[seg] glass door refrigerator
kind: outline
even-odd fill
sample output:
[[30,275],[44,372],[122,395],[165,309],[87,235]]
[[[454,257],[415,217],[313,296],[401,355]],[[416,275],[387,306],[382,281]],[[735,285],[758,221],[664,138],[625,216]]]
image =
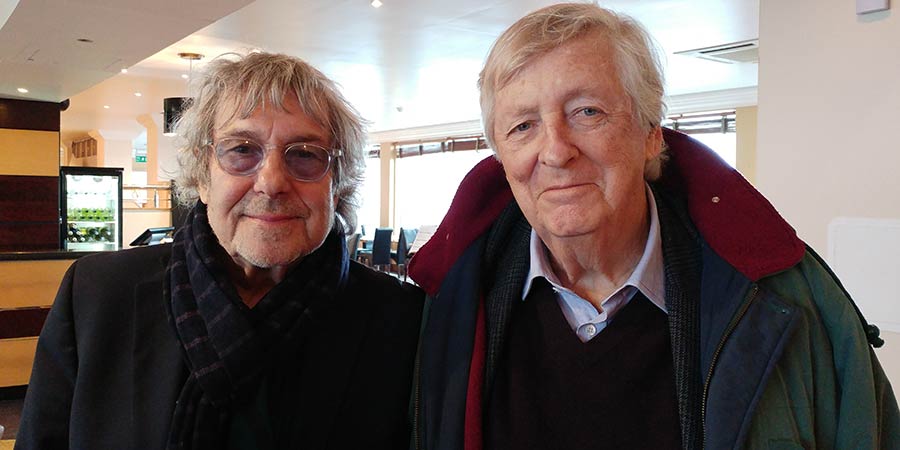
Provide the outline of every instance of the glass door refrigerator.
[[60,167],[61,248],[70,251],[107,251],[122,249],[122,168]]

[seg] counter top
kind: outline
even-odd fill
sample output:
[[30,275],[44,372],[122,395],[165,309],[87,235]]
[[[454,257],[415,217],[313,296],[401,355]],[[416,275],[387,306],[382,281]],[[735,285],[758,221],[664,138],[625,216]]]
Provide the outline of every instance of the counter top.
[[14,261],[37,260],[63,260],[76,259],[98,252],[92,251],[68,251],[61,250],[57,251],[34,251],[12,252],[0,252],[0,261]]

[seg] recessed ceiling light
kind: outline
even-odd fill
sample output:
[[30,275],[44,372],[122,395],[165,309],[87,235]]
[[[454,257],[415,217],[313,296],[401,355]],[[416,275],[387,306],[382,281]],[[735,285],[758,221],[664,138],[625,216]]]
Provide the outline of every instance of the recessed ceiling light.
[[381,7],[384,4],[379,0],[372,0],[370,4],[371,4],[372,7],[377,8]]
[[21,93],[28,93],[29,91],[28,89],[19,87],[21,88],[17,88],[17,91]]
[[139,92],[135,92],[134,95],[137,97],[141,97],[142,95],[143,94]]
[[181,74],[181,78],[186,79],[190,78],[189,77],[188,74]]
[[128,73],[128,69],[127,68],[123,68],[119,71],[123,74],[124,74]]
[[110,109],[110,106],[108,105],[103,105],[103,108],[106,109]]

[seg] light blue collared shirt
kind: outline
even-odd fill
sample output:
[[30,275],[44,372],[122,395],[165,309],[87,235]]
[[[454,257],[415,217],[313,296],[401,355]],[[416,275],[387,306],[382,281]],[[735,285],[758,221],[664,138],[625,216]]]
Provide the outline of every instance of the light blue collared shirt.
[[562,312],[570,326],[582,342],[587,342],[601,332],[612,320],[616,313],[622,309],[634,296],[638,290],[663,311],[667,313],[664,294],[664,269],[658,215],[654,197],[650,187],[645,186],[650,218],[650,226],[647,241],[642,255],[629,278],[612,294],[601,302],[602,311],[598,311],[591,303],[567,288],[563,287],[551,267],[546,247],[536,233],[532,229],[530,241],[530,268],[523,290],[522,297],[524,301],[530,291],[533,280],[538,277],[543,277],[551,284]]

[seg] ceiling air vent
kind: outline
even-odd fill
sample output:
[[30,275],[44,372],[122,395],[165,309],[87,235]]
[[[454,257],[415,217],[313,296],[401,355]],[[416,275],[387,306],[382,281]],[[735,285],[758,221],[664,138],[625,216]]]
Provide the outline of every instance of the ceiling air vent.
[[749,40],[720,45],[691,50],[681,51],[675,52],[675,54],[690,56],[728,64],[739,63],[758,63],[758,39]]

